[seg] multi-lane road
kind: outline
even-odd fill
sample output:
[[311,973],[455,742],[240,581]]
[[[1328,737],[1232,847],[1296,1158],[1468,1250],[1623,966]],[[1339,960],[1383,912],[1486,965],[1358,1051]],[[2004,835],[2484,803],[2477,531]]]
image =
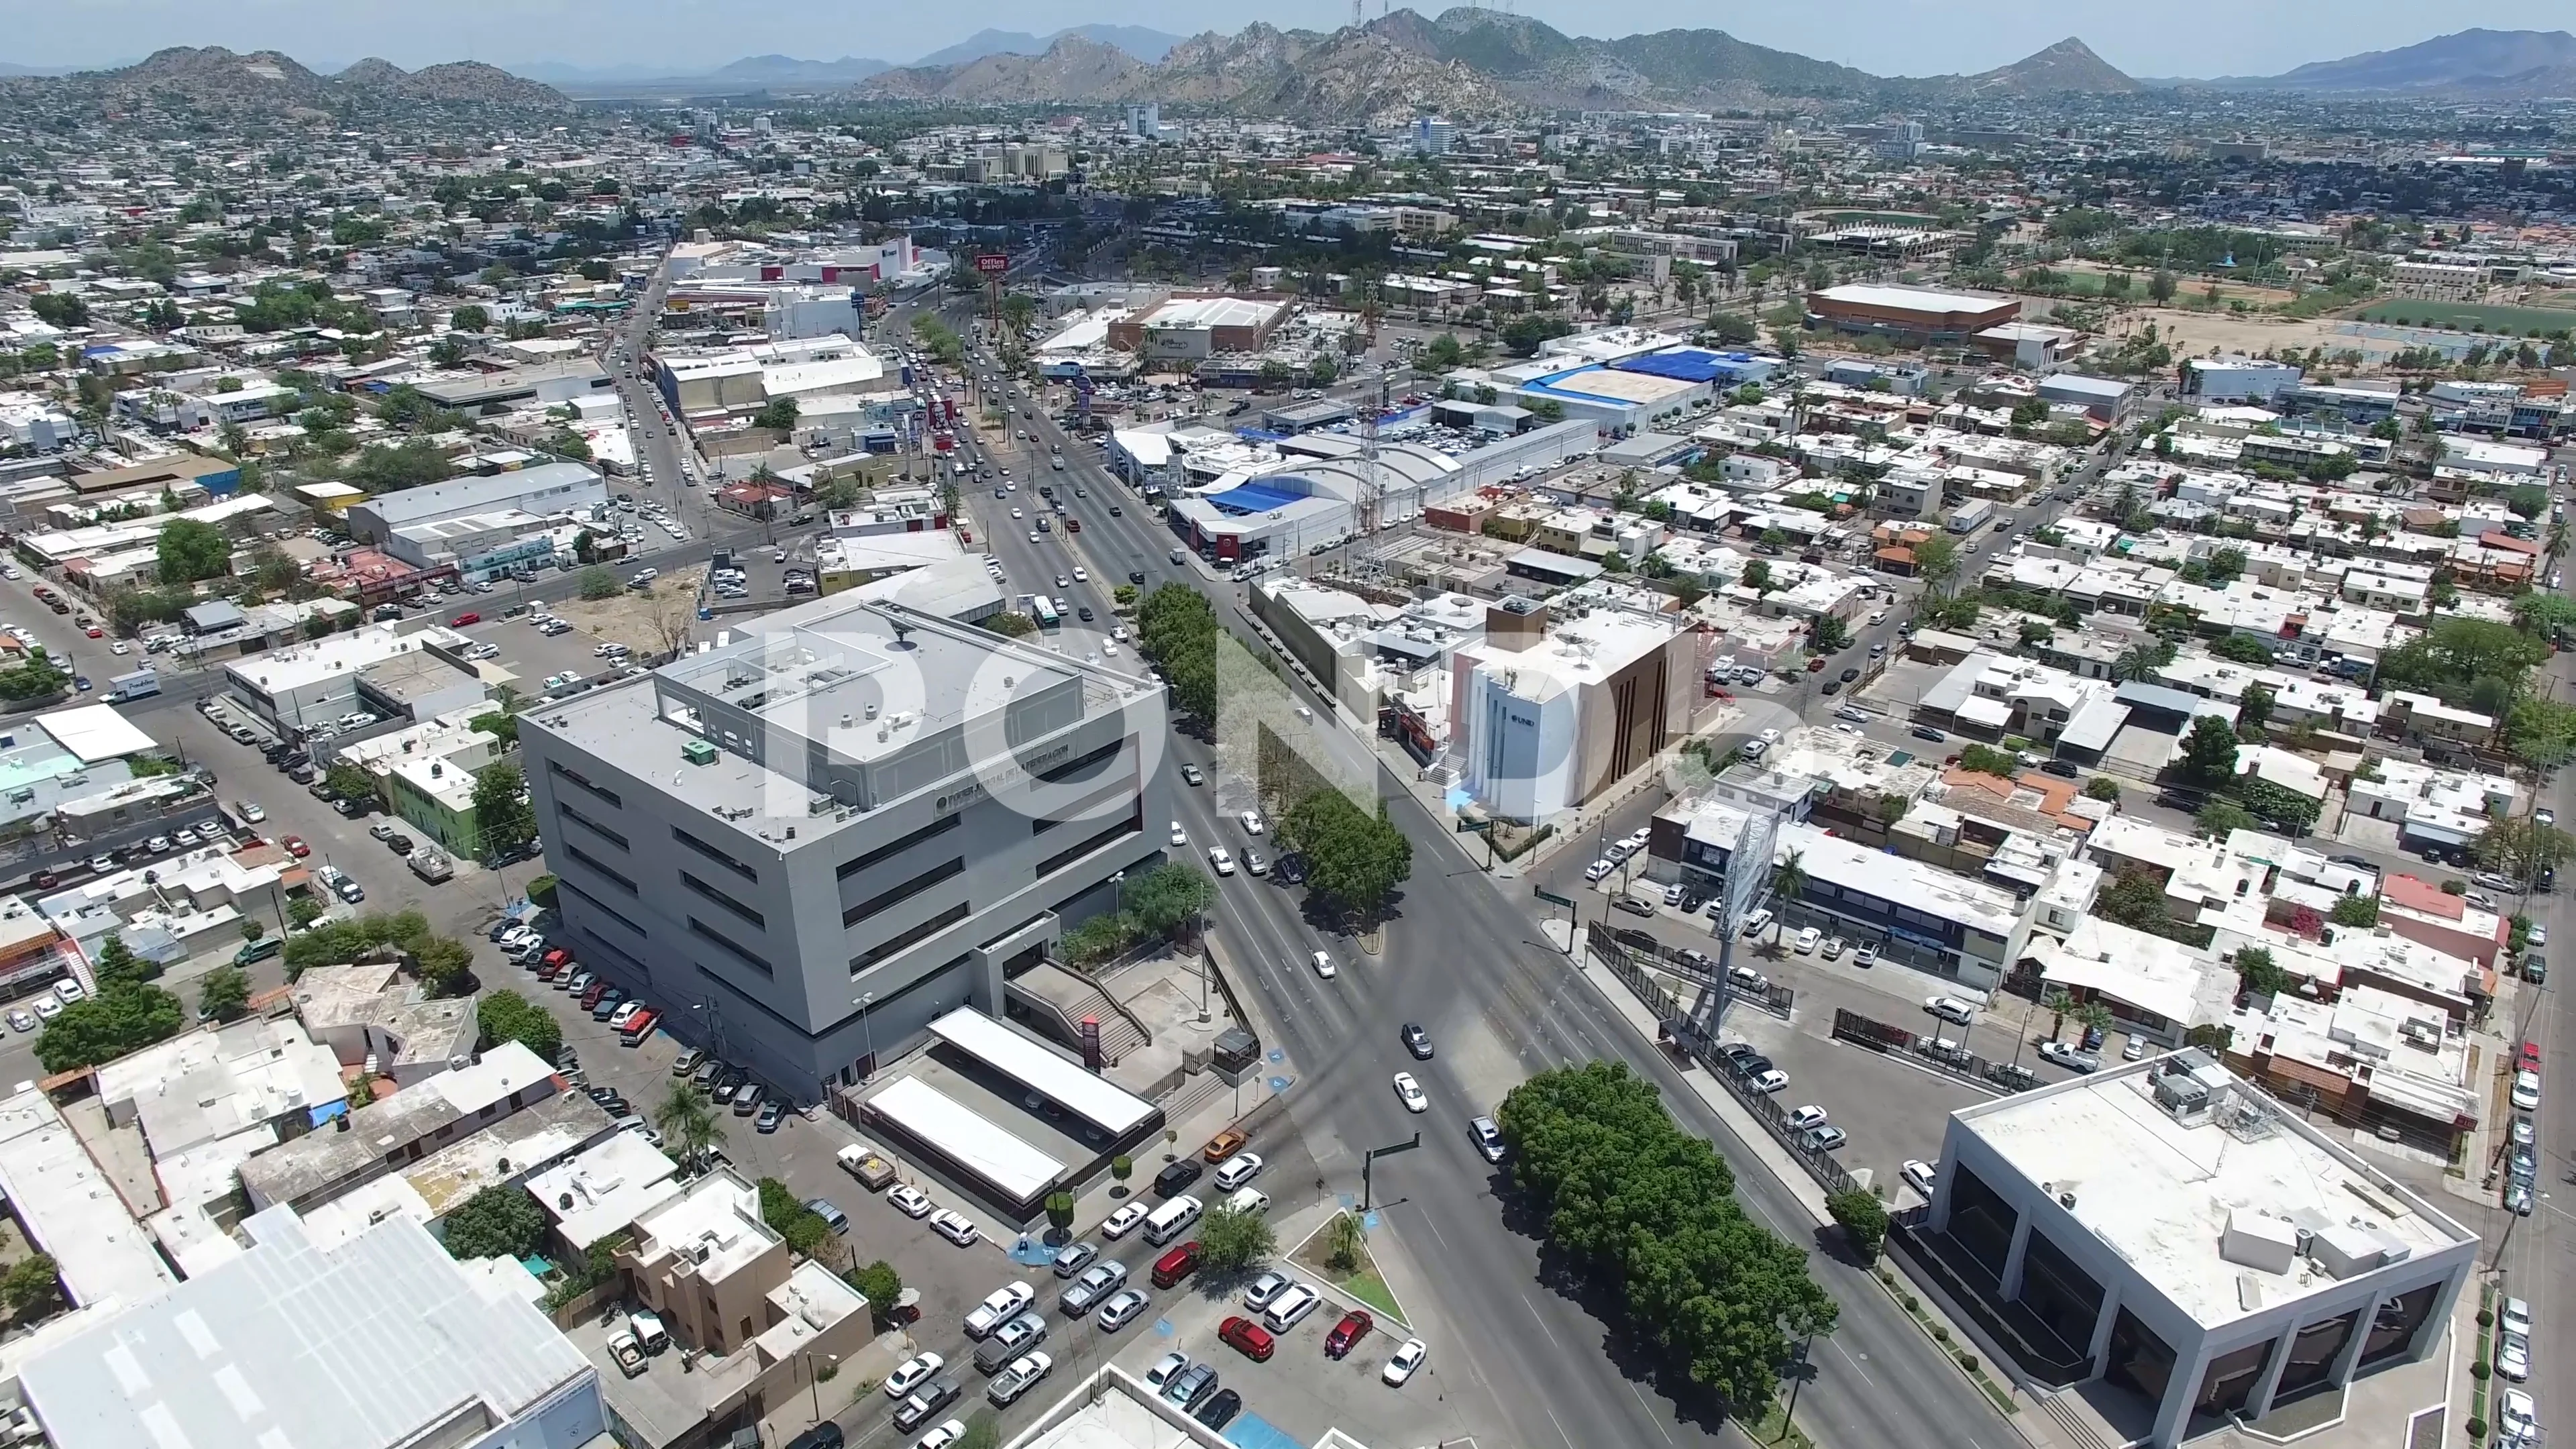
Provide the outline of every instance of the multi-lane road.
[[[1622,1060],[1663,1087],[1677,1118],[1739,1164],[1754,1160],[1727,1127],[1543,940],[1530,901],[1489,876],[1392,776],[1380,779],[1392,813],[1416,844],[1413,873],[1375,957],[1308,925],[1292,892],[1244,875],[1221,881],[1214,923],[1228,959],[1263,1003],[1293,1076],[1289,1109],[1335,1189],[1357,1189],[1359,1152],[1424,1134],[1422,1148],[1379,1165],[1377,1201],[1404,1251],[1426,1264],[1437,1300],[1423,1316],[1447,1362],[1461,1365],[1490,1396],[1493,1433],[1519,1445],[1670,1444],[1733,1439],[1685,1384],[1667,1389],[1606,1321],[1553,1285],[1534,1237],[1504,1222],[1492,1172],[1468,1142],[1465,1123],[1532,1071],[1597,1059]],[[1021,490],[1000,501],[977,479],[963,491],[1017,592],[1061,593],[1112,626],[1111,591],[1134,570],[1207,593],[1224,623],[1257,650],[1239,588],[1167,558],[1173,543],[1140,500],[1020,393],[1003,428],[978,445],[988,463],[1008,463]],[[1799,1416],[1841,1449],[1920,1445],[1934,1423],[1942,1441],[2000,1446],[2013,1434],[1989,1404],[1858,1270],[1819,1252],[1813,1270],[1844,1307],[1841,1329],[1819,1350]],[[1220,843],[1241,854],[1248,844],[1234,814],[1253,803],[1248,783],[1211,773],[1207,787],[1175,791],[1193,852]],[[1793,1242],[1811,1244],[1816,1227],[1784,1185],[1748,1166],[1737,1186],[1749,1212]],[[1067,501],[1083,532],[1043,534],[1035,545],[1007,509],[1034,506],[1031,479],[1083,487],[1090,496]],[[1433,1098],[1429,1115],[1406,1114],[1390,1088],[1396,1070],[1413,1070]],[[1403,1021],[1423,1023],[1438,1045],[1433,1061],[1414,1062],[1395,1035]],[[1213,770],[1215,758],[1194,740],[1175,739],[1181,761]],[[1307,963],[1317,949],[1330,951],[1342,969],[1333,981],[1318,980]],[[1068,619],[1066,649],[1095,648]],[[1049,447],[1062,447],[1066,471],[1048,469]],[[1079,564],[1089,581],[1055,588]]]

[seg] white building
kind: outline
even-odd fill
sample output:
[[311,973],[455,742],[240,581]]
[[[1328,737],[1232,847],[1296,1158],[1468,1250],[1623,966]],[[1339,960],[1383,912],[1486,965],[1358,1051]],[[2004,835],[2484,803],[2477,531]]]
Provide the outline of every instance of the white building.
[[1458,649],[1452,657],[1450,712],[1465,785],[1488,811],[1514,821],[1542,821],[1581,805],[1655,759],[1664,746],[1688,730],[1688,710],[1701,691],[1690,636],[1668,620],[1605,611],[1553,626],[1543,608],[1520,614],[1499,608],[1489,616],[1487,637]]
[[2210,402],[2251,402],[2268,403],[2301,382],[2304,370],[2292,365],[2263,361],[2243,355],[2188,359],[2183,396]]
[[2444,1341],[2455,1299],[2475,1266],[2479,1238],[2424,1199],[2193,1049],[1954,1112],[1948,1123],[1927,1227],[1931,1244],[1979,1291],[2018,1306],[2012,1315],[2057,1374],[2133,1393],[2154,1426],[2140,1441],[2164,1449],[2229,1414],[2257,1423],[2291,1399],[2344,1391],[2356,1376],[2425,1358]]

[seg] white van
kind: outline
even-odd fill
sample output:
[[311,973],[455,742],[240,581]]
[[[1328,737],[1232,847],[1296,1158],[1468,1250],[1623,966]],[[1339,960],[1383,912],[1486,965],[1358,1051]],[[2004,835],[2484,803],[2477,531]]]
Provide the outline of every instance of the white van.
[[1224,1204],[1226,1209],[1240,1214],[1253,1215],[1265,1214],[1270,1204],[1270,1198],[1257,1188],[1246,1186],[1236,1191]]
[[1160,1246],[1176,1238],[1198,1222],[1203,1212],[1203,1203],[1193,1196],[1183,1195],[1169,1201],[1149,1215],[1144,1225],[1144,1235],[1149,1243]]
[[629,1330],[647,1354],[657,1354],[670,1346],[670,1337],[658,1315],[651,1311],[639,1309],[629,1314]]
[[1265,1324],[1273,1334],[1286,1332],[1314,1311],[1322,1301],[1320,1295],[1313,1289],[1299,1282],[1289,1287],[1272,1299],[1264,1314]]

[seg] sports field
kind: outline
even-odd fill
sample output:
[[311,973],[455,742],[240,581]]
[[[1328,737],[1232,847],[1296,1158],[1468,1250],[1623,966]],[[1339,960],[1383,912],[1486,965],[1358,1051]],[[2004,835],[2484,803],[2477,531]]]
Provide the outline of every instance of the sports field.
[[2426,299],[2401,299],[2377,303],[2361,312],[2360,320],[2387,324],[2483,331],[2492,334],[2521,336],[2554,333],[2576,327],[2576,311],[2497,304],[2486,304]]

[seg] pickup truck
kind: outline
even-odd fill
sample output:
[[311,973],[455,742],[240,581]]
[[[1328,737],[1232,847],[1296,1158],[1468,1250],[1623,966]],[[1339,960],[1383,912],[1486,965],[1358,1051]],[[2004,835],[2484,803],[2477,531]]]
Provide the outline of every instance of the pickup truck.
[[642,1375],[647,1369],[646,1356],[634,1333],[622,1331],[610,1337],[607,1345],[623,1375],[630,1378]]

